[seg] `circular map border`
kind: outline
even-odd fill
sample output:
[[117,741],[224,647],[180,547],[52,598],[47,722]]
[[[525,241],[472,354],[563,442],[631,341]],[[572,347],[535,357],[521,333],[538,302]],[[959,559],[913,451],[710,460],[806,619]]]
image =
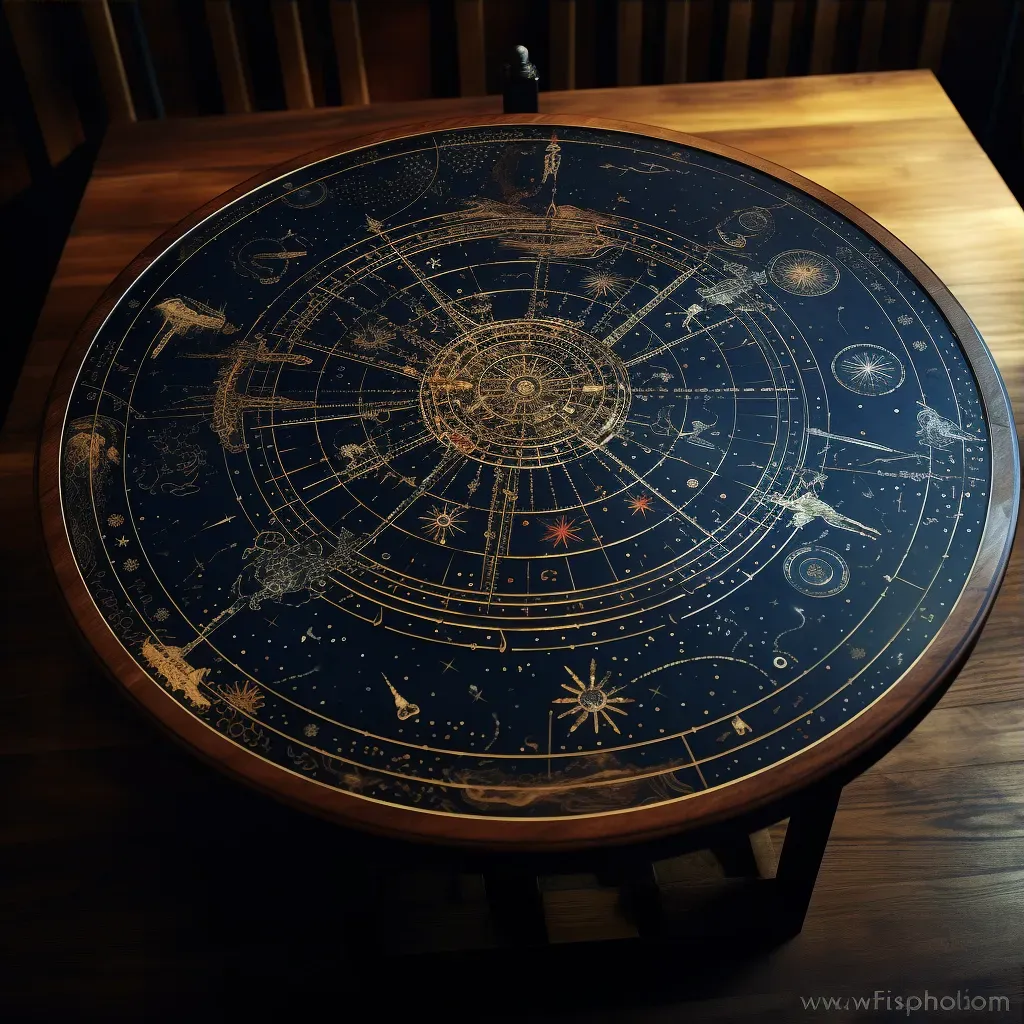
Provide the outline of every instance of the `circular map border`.
[[[537,114],[445,119],[383,130],[310,152],[256,175],[201,207],[146,247],[108,287],[75,336],[51,386],[37,461],[37,491],[46,548],[56,579],[81,634],[106,669],[132,697],[190,749],[229,774],[300,808],[380,835],[467,847],[546,852],[651,840],[710,827],[770,809],[776,813],[807,788],[831,781],[844,781],[883,756],[936,701],[953,680],[977,640],[1007,566],[1017,517],[1020,484],[1016,437],[1008,397],[989,352],[966,312],[932,271],[898,239],[856,207],[805,178],[757,156],[682,133],[643,124],[597,118]],[[992,485],[987,517],[978,553],[961,595],[929,646],[892,687],[840,729],[768,768],[717,788],[653,805],[565,818],[488,818],[410,809],[333,789],[256,757],[193,716],[152,681],[112,633],[93,602],[72,554],[60,502],[60,451],[68,404],[83,360],[98,330],[123,295],[155,260],[202,220],[266,183],[322,159],[385,142],[440,130],[519,124],[592,128],[658,138],[727,158],[771,176],[821,202],[857,226],[907,269],[944,315],[976,378],[991,440]]]

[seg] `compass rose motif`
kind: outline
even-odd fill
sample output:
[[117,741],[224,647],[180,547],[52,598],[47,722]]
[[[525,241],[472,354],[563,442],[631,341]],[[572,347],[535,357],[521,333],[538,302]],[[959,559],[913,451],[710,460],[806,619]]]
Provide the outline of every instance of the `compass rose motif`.
[[461,511],[446,504],[442,507],[436,506],[431,509],[428,515],[420,517],[425,524],[424,528],[429,534],[433,540],[441,545],[446,545],[448,539],[451,534],[464,532],[463,521]]
[[602,720],[617,734],[621,732],[608,712],[623,715],[627,713],[616,705],[634,702],[632,698],[615,696],[623,687],[606,688],[611,676],[611,670],[607,671],[598,683],[596,660],[592,659],[590,663],[589,682],[585,683],[570,667],[563,666],[578,687],[563,683],[561,687],[570,693],[571,697],[556,698],[552,703],[574,705],[557,716],[560,719],[573,714],[577,716],[568,732],[573,733],[588,717],[592,717],[595,733],[599,732]]

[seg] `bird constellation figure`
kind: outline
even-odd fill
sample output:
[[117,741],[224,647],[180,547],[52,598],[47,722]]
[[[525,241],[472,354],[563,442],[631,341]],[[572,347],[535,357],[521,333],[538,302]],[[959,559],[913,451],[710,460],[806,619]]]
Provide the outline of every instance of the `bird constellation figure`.
[[785,496],[777,492],[772,492],[768,496],[771,501],[794,512],[790,525],[799,529],[809,524],[820,517],[829,525],[839,529],[850,531],[876,540],[880,535],[880,531],[843,515],[826,502],[810,491],[798,496]]

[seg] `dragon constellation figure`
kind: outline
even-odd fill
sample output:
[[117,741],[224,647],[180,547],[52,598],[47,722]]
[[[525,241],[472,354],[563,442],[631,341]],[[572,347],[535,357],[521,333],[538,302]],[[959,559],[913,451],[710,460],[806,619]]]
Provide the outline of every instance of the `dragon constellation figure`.
[[353,557],[352,542],[355,536],[349,531],[342,529],[335,550],[326,553],[320,540],[315,538],[289,543],[282,533],[275,531],[262,531],[256,537],[252,546],[243,552],[243,560],[251,562],[236,580],[233,588],[238,597],[247,599],[249,607],[257,611],[265,600],[279,601],[287,594],[304,592],[306,597],[298,602],[303,603],[326,593],[330,572],[350,566]]

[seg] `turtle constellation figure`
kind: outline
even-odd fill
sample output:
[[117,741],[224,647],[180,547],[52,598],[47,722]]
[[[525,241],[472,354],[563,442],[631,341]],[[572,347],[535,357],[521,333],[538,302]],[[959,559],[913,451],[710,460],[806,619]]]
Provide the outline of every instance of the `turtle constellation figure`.
[[323,595],[327,590],[330,572],[350,566],[353,557],[352,542],[355,536],[342,528],[335,550],[325,554],[323,544],[316,538],[289,543],[282,533],[275,531],[262,531],[256,537],[252,546],[243,552],[243,560],[251,562],[236,579],[233,589],[239,598],[247,599],[249,608],[257,610],[265,600],[280,601],[285,594],[305,592],[305,596],[301,603]]
[[880,535],[880,531],[843,515],[812,492],[809,491],[801,495],[788,497],[776,492],[769,493],[768,498],[775,503],[794,512],[789,525],[800,529],[810,523],[820,516],[827,524],[836,528],[853,532],[876,540]]

